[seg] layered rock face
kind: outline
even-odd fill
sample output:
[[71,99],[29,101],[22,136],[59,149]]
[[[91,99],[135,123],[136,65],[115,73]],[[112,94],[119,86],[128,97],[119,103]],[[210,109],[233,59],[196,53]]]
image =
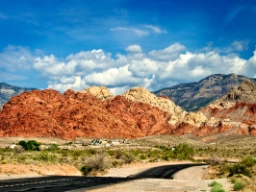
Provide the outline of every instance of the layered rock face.
[[170,114],[148,104],[128,101],[124,97],[120,96],[115,97],[104,102],[89,93],[85,93],[75,92],[71,90],[66,91],[63,95],[54,90],[48,89],[49,90],[27,92],[12,98],[9,102],[5,104],[0,115],[0,137],[18,136],[31,137],[58,137],[66,139],[73,139],[77,137],[92,137],[121,138],[132,138],[155,134],[170,134],[172,126],[168,122]]
[[222,119],[223,122],[228,122],[229,124],[233,124],[237,125],[232,127],[237,129],[232,130],[238,134],[247,134],[256,135],[256,84],[249,80],[246,80],[241,83],[241,85],[237,87],[233,87],[221,98],[217,100],[201,110],[206,116],[211,117]]

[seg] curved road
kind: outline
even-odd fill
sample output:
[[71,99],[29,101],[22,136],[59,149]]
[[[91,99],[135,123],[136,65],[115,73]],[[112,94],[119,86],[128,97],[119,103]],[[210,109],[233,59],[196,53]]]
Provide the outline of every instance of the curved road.
[[85,191],[86,188],[96,187],[100,185],[104,185],[108,184],[108,185],[121,182],[129,181],[134,179],[149,178],[167,178],[172,179],[172,176],[177,172],[183,169],[188,167],[205,165],[206,164],[177,164],[175,165],[168,165],[151,168],[135,175],[132,175],[126,178],[118,177],[93,177],[71,176],[52,176],[48,177],[26,178],[21,179],[1,180],[0,183],[0,192],[23,192],[27,191],[36,192],[56,192],[71,191],[80,192]]

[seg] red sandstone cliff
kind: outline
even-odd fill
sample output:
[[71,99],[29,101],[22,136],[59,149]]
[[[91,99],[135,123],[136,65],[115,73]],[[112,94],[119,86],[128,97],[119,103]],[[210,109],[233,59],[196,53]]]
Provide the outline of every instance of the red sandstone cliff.
[[27,92],[12,98],[9,102],[5,104],[0,115],[0,136],[5,137],[15,136],[34,137],[58,137],[68,139],[73,139],[77,137],[99,137],[116,138],[114,137],[132,138],[155,134],[169,134],[171,126],[168,123],[169,114],[149,105],[150,104],[132,102],[127,100],[123,97],[119,96],[104,102],[89,93],[80,93],[69,90],[62,95],[58,92],[54,90],[48,89],[49,90]]

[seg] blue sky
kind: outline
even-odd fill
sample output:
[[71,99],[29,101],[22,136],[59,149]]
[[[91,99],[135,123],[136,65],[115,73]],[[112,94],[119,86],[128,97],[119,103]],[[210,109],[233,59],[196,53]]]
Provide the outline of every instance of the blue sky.
[[163,0],[159,1],[153,0],[100,0],[96,1],[78,0],[0,0],[0,82],[5,82],[14,85],[25,87],[33,87],[41,89],[53,88],[62,92],[70,88],[77,90],[81,90],[93,85],[100,86],[107,86],[115,94],[120,94],[134,86],[141,86],[153,91],[180,83],[197,81],[212,74],[220,73],[224,74],[235,73],[249,77],[256,77],[256,54],[255,50],[256,40],[256,0]]

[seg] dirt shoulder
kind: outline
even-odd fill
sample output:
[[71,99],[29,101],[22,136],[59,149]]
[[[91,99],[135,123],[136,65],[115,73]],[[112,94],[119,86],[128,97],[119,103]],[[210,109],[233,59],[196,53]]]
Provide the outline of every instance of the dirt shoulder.
[[76,167],[68,165],[50,165],[44,164],[46,165],[22,164],[1,164],[0,167],[0,179],[8,179],[26,177],[32,177],[45,176],[54,175],[77,176],[81,176],[81,173]]
[[[140,179],[113,185],[103,186],[99,188],[92,188],[85,191],[90,192],[107,192],[111,191],[120,192],[152,192],[150,191],[159,192],[182,192],[186,191],[195,192],[202,192],[200,191],[210,192],[211,188],[208,185],[214,180],[204,180],[204,176],[207,171],[207,166],[195,166],[197,167],[192,167],[184,169],[176,173],[173,180],[169,179]],[[108,173],[102,176],[113,177],[124,177],[141,172],[147,169],[158,166],[174,164],[181,163],[189,163],[188,161],[180,162],[174,161],[176,162],[168,162],[146,163],[137,163],[118,168],[109,169]],[[216,181],[222,184],[227,192],[230,188],[230,183],[225,179],[217,179]]]

